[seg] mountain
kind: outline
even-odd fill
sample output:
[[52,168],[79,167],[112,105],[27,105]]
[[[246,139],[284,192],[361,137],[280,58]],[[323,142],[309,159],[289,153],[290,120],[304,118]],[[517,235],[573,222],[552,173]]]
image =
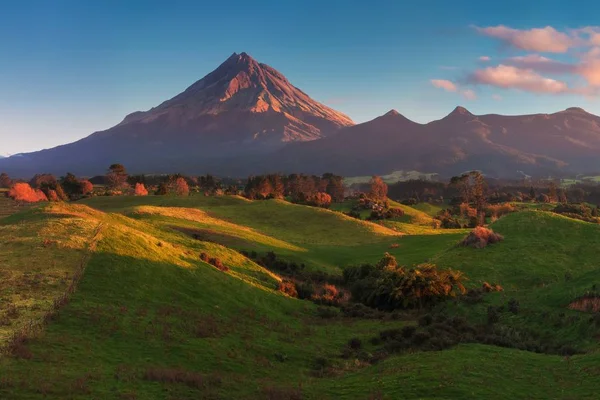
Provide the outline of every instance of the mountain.
[[131,173],[176,173],[199,174],[208,172],[219,175],[240,176],[268,172],[336,173],[346,175],[384,174],[399,170],[415,170],[448,176],[476,168],[495,177],[521,177],[523,173],[534,176],[600,172],[600,118],[580,108],[570,108],[556,113],[510,116],[492,114],[476,116],[463,107],[457,107],[444,118],[424,124],[414,122],[393,110],[371,121],[355,125],[350,118],[312,99],[270,66],[258,62],[245,53],[234,53],[216,69],[178,95],[147,111],[133,112],[117,125],[73,143],[46,150],[0,159],[0,169],[15,177],[25,177],[44,172],[59,174],[70,172],[80,175],[102,174],[109,165],[117,162],[125,164]]
[[486,115],[476,116],[463,107],[456,107],[451,113],[442,119],[425,124],[419,124],[411,121],[393,110],[371,121],[342,129],[334,136],[312,142],[293,144],[282,149],[272,158],[274,165],[282,170],[318,173],[329,171],[349,175],[382,174],[397,170],[415,170],[450,175],[473,169],[479,169],[490,175],[502,177],[516,177],[523,171],[531,175],[592,172],[600,170],[600,118],[579,108],[571,108],[557,113],[516,116]]
[[290,83],[281,73],[269,66],[258,62],[246,53],[234,53],[216,69],[175,97],[145,112],[135,112],[125,117],[121,123],[105,131],[97,132],[77,142],[38,152],[24,154],[18,159],[0,161],[0,169],[19,175],[30,175],[39,171],[59,173],[69,171],[79,174],[100,174],[113,162],[123,162],[134,172],[197,172],[219,164],[223,158],[234,159],[272,152],[288,143],[317,140],[353,123],[349,117],[314,100]]

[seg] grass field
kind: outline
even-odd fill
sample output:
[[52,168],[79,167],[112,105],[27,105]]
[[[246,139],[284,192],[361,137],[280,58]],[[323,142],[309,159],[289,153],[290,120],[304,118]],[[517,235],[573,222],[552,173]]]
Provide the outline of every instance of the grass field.
[[[71,275],[84,259],[86,272],[69,300],[40,333],[28,339],[18,354],[0,356],[0,399],[231,399],[269,399],[524,398],[595,399],[600,381],[599,327],[590,320],[590,314],[568,310],[566,306],[600,280],[600,227],[540,211],[524,211],[506,216],[492,225],[506,240],[483,250],[455,246],[466,231],[432,229],[430,212],[405,207],[405,219],[384,226],[346,217],[340,213],[276,201],[250,201],[237,197],[95,197],[76,204],[54,204],[37,207],[0,219],[0,281],[1,315],[7,315],[7,304],[17,305],[19,315],[0,327],[6,339],[29,319],[41,318],[66,285],[58,277]],[[497,306],[514,297],[521,303],[519,314],[502,313],[501,322],[506,328],[535,331],[543,339],[565,341],[587,352],[570,358],[479,344],[463,344],[445,351],[396,354],[372,365],[340,355],[351,337],[361,339],[365,353],[376,350],[369,340],[383,329],[415,324],[410,314],[394,321],[319,317],[315,303],[290,298],[275,290],[280,277],[239,254],[238,250],[274,251],[283,258],[305,262],[309,268],[339,275],[344,267],[362,262],[376,262],[387,250],[408,266],[430,260],[442,267],[465,271],[473,288],[485,281],[501,284],[505,292],[486,294],[482,303],[471,305],[453,301],[438,307],[441,311],[483,321],[489,306]],[[200,260],[201,251],[221,259],[230,270],[224,272]]]

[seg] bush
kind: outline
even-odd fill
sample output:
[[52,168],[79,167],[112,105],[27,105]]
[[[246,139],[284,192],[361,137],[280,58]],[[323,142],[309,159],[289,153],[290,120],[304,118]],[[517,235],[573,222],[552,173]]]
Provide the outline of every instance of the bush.
[[315,290],[314,285],[310,282],[301,282],[296,284],[297,297],[300,299],[311,299],[315,294]]
[[209,263],[214,266],[218,269],[224,272],[229,271],[229,268],[223,264],[221,260],[217,258],[210,258]]
[[135,196],[146,196],[148,195],[148,191],[143,183],[136,183],[135,186]]
[[508,302],[508,311],[509,311],[514,314],[518,314],[520,307],[518,300],[511,298]]
[[410,269],[397,265],[396,259],[387,252],[383,258],[376,266],[368,264],[346,268],[343,273],[345,283],[350,287],[353,300],[374,308],[385,310],[420,308],[431,305],[446,298],[466,293],[466,289],[462,283],[464,277],[462,272],[450,270],[438,270],[434,264],[422,264]]
[[504,239],[503,236],[492,231],[491,229],[479,226],[469,233],[469,234],[460,244],[465,247],[484,248],[490,244],[498,243]]
[[202,252],[200,255],[200,258],[203,262],[210,263],[210,258],[207,253]]
[[487,313],[487,320],[488,324],[492,325],[493,324],[499,322],[500,318],[500,314],[497,308],[492,306],[488,306]]
[[482,290],[485,292],[501,292],[503,291],[503,287],[501,285],[497,284],[491,284],[487,282],[484,282],[482,286]]
[[298,293],[296,288],[296,284],[292,281],[283,279],[280,283],[279,281],[278,289],[279,291],[284,293],[291,297],[297,298],[298,297]]
[[25,183],[17,183],[12,186],[7,195],[14,200],[20,202],[31,203],[44,201],[48,200],[45,194],[41,190],[37,189],[32,189],[29,184]]
[[346,298],[345,293],[337,288],[335,285],[329,284],[325,284],[317,294],[313,295],[312,299],[315,303],[323,305],[334,306],[339,306]]

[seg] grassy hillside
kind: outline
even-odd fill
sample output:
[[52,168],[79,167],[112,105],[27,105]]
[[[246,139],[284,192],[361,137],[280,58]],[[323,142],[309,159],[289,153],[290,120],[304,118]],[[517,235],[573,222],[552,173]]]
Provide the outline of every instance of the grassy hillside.
[[[387,250],[409,265],[421,263],[432,257],[439,251],[446,248],[459,239],[464,231],[437,231],[433,233],[446,233],[436,238],[425,237],[432,233],[426,224],[432,219],[423,213],[403,205],[396,205],[407,210],[407,220],[415,223],[400,223],[410,228],[410,235],[395,226],[388,227],[352,218],[337,212],[289,203],[277,200],[261,201],[251,201],[235,196],[212,197],[192,196],[186,198],[150,196],[125,198],[97,197],[86,200],[85,204],[100,210],[121,213],[136,218],[152,221],[166,227],[186,229],[204,239],[214,241],[236,249],[263,251],[273,250],[285,258],[306,263],[308,268],[325,270],[331,273],[340,273],[343,266],[365,262],[376,262]],[[181,208],[193,208],[199,210],[189,214]],[[155,206],[151,214],[144,205]]]
[[[599,227],[541,211],[519,212],[500,219],[493,226],[506,240],[484,249],[455,247],[464,232],[435,229],[427,226],[427,214],[407,209],[407,218],[386,227],[345,217],[339,213],[275,201],[252,202],[236,197],[149,197],[92,198],[79,204],[52,204],[0,219],[0,274],[20,279],[18,284],[0,285],[0,298],[19,300],[20,322],[43,317],[67,285],[51,278],[85,265],[85,271],[73,294],[40,332],[0,357],[0,398],[105,399],[264,399],[527,398],[594,399],[600,379],[597,337],[599,330],[589,314],[566,309],[569,302],[600,280],[597,266]],[[502,284],[505,292],[486,294],[478,304],[451,302],[440,305],[435,312],[464,315],[475,321],[485,320],[488,307],[504,305],[511,297],[519,300],[520,313],[501,312],[499,324],[507,329],[536,332],[543,339],[554,340],[558,337],[588,352],[568,358],[480,344],[465,344],[443,351],[390,354],[379,362],[364,362],[378,347],[370,342],[381,330],[416,324],[414,313],[398,314],[397,319],[325,318],[316,304],[287,297],[275,289],[281,277],[239,254],[239,249],[273,250],[285,258],[301,260],[314,269],[338,274],[346,265],[377,261],[386,250],[395,254],[400,263],[411,265],[433,259],[440,267],[464,270],[474,288],[486,281]],[[353,337],[362,340],[361,356],[341,357]],[[230,270],[222,271],[200,260],[200,252],[221,259]],[[392,229],[407,226],[419,234]],[[18,330],[14,318],[8,329]],[[22,279],[34,273],[37,279]]]
[[433,204],[424,202],[420,202],[412,206],[413,208],[423,212],[432,217],[436,216],[443,209],[442,205],[438,204]]

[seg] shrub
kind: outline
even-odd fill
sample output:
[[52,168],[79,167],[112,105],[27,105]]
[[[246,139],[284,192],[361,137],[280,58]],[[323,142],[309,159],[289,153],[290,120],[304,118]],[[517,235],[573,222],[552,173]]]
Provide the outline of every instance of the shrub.
[[189,187],[186,181],[183,177],[179,177],[175,182],[175,191],[178,196],[188,196],[189,194]]
[[88,180],[81,180],[80,182],[82,195],[86,196],[92,192],[94,188],[93,189],[93,184]]
[[135,192],[134,190],[135,196],[146,196],[148,195],[148,191],[143,183],[136,183],[135,186]]
[[315,294],[315,290],[314,285],[310,282],[301,282],[296,284],[297,297],[300,299],[311,299]]
[[155,190],[155,195],[167,195],[168,193],[168,188],[167,184],[163,182],[164,183],[160,183],[156,191]]
[[10,187],[12,184],[12,179],[5,173],[1,173],[0,176],[0,188],[10,188]]
[[218,269],[225,272],[230,270],[229,269],[229,268],[223,264],[221,260],[217,258],[210,258],[209,261],[210,264],[214,266]]
[[433,304],[443,299],[467,292],[462,282],[465,278],[461,272],[450,270],[438,270],[434,264],[422,264],[410,269],[397,265],[396,259],[391,255],[386,253],[383,259],[375,266],[368,264],[346,268],[343,273],[345,283],[350,287],[353,300],[360,302],[368,306],[384,310],[419,308]]
[[488,205],[486,208],[486,215],[491,217],[494,218],[499,218],[503,216],[513,212],[516,210],[514,206],[508,203],[503,203],[505,204]]
[[338,306],[344,301],[346,297],[344,292],[339,290],[335,285],[329,284],[324,284],[319,293],[313,295],[312,299],[315,303],[325,305],[334,306]]
[[500,320],[500,313],[499,313],[497,308],[492,306],[488,306],[487,313],[487,320],[489,325],[496,323]]
[[484,282],[482,286],[482,290],[485,292],[501,292],[503,291],[503,287],[501,285],[497,284],[491,284],[487,282]]
[[322,192],[317,192],[313,197],[308,203],[308,204],[324,208],[329,208],[331,204],[332,200],[331,196],[329,194]]
[[503,240],[503,236],[492,231],[491,229],[479,226],[470,232],[464,240],[460,244],[465,247],[481,248],[485,248],[487,245],[497,243]]
[[59,200],[57,192],[55,190],[49,189],[47,195],[48,201],[55,202],[57,202],[61,200]]
[[511,298],[508,302],[508,311],[514,314],[518,314],[520,307],[519,301],[513,298]]
[[32,189],[29,184],[25,183],[15,183],[8,193],[9,197],[16,201],[28,203],[39,202],[48,200],[45,194],[41,190],[37,189]]
[[210,262],[210,258],[207,253],[202,252],[200,255],[200,259],[204,262],[208,263]]
[[288,295],[288,296],[297,298],[298,297],[298,293],[296,288],[296,284],[292,281],[283,279],[280,283],[279,281],[278,290]]
[[574,310],[586,312],[591,312],[596,313],[600,312],[600,295],[596,293],[591,293],[591,292],[579,297],[569,304],[568,308]]

